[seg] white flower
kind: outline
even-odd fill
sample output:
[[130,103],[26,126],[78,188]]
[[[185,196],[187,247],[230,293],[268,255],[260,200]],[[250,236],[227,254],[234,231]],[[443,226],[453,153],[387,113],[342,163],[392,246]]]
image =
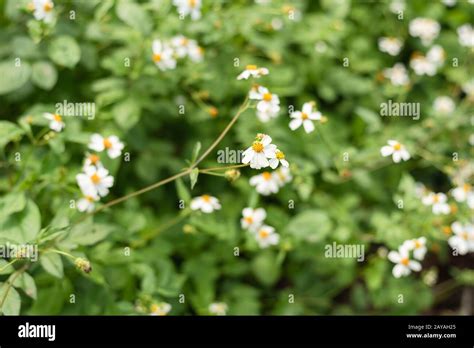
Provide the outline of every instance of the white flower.
[[436,74],[437,70],[437,64],[424,56],[419,54],[417,54],[412,57],[410,61],[410,67],[414,70],[416,74],[420,76],[424,75],[433,76]]
[[431,205],[432,207],[432,212],[437,215],[442,214],[449,214],[450,212],[450,207],[447,203],[447,196],[443,193],[436,193],[430,192],[430,193],[422,198],[422,203],[427,206]]
[[398,251],[389,251],[388,258],[391,262],[396,263],[392,271],[394,277],[398,278],[409,275],[413,271],[417,272],[421,270],[421,265],[418,261],[410,260],[409,253],[408,249],[402,246]]
[[426,239],[425,237],[421,237],[417,239],[408,240],[404,242],[402,247],[405,248],[410,251],[413,251],[413,255],[415,259],[419,260],[423,260],[427,251],[426,243]]
[[258,87],[253,87],[249,93],[249,98],[255,100],[259,100],[257,104],[257,115],[259,119],[263,122],[268,122],[272,118],[277,117],[280,109],[280,103],[278,95],[270,93],[268,89],[262,86],[256,86]]
[[211,303],[209,306],[209,311],[210,313],[215,315],[222,316],[226,315],[228,308],[227,304],[222,302],[214,302],[216,303]]
[[167,45],[160,40],[154,40],[152,44],[152,53],[153,51],[152,59],[159,69],[163,71],[176,68],[176,61],[174,57],[174,53],[172,48]]
[[436,39],[439,34],[440,30],[440,24],[436,21],[432,19],[426,18],[421,18],[419,17],[412,20],[409,25],[409,32],[411,36],[420,38],[424,46],[428,46],[432,43],[434,39]]
[[399,163],[401,160],[406,161],[410,159],[410,155],[408,151],[406,149],[404,145],[395,140],[388,140],[388,145],[382,147],[380,151],[383,157],[392,156],[392,158],[395,163]]
[[415,196],[419,198],[421,198],[425,196],[428,192],[428,190],[425,185],[419,182],[416,182],[415,185]]
[[177,7],[179,15],[186,18],[187,14],[191,16],[192,20],[196,20],[200,18],[201,16],[200,7],[201,9],[202,1],[200,0],[173,0],[173,4]]
[[462,90],[469,96],[473,96],[474,94],[474,79],[472,79],[462,84]]
[[279,236],[276,232],[275,234],[275,230],[273,227],[266,225],[262,225],[255,234],[255,238],[261,249],[262,248],[266,248],[272,245],[277,245],[279,241]]
[[281,151],[277,149],[276,148],[275,157],[276,158],[271,158],[269,161],[270,166],[272,169],[276,169],[280,163],[283,167],[288,167],[289,165],[288,161],[285,158],[285,154]]
[[183,58],[187,56],[194,62],[202,61],[203,55],[203,50],[198,44],[195,40],[189,39],[182,35],[179,35],[172,38],[170,42],[176,56],[180,58]]
[[403,0],[392,0],[389,7],[391,12],[397,14],[400,12],[403,12],[405,9],[405,1]]
[[269,172],[265,171],[258,175],[251,177],[249,181],[250,185],[255,186],[257,192],[261,194],[266,196],[272,193],[277,193],[279,190],[279,182],[278,178]]
[[399,54],[401,49],[403,45],[402,41],[396,38],[392,37],[383,37],[378,39],[378,45],[379,49],[381,52],[385,52],[392,56],[395,56]]
[[157,304],[155,303],[150,306],[150,315],[155,316],[166,316],[172,308],[171,305],[165,302],[162,302]]
[[99,152],[106,150],[109,157],[113,159],[119,157],[123,148],[124,148],[124,144],[120,141],[118,137],[114,135],[107,137],[103,137],[99,134],[95,133],[91,137],[88,147],[93,150]]
[[383,73],[385,77],[389,79],[392,84],[396,86],[401,86],[409,84],[410,81],[408,75],[407,71],[405,67],[402,63],[396,63],[392,68],[388,68],[384,69]]
[[87,154],[85,159],[84,162],[84,168],[91,166],[94,166],[98,168],[103,166],[102,161],[101,163],[100,158],[98,155],[94,154]]
[[445,6],[450,7],[452,7],[456,5],[457,0],[442,0],[442,2]]
[[191,204],[190,206],[192,210],[200,210],[205,213],[210,213],[214,211],[214,210],[218,210],[221,209],[221,206],[218,199],[212,196],[205,194],[203,195],[192,199]]
[[242,214],[243,216],[241,220],[241,226],[243,229],[247,229],[253,232],[255,232],[263,223],[266,217],[266,213],[264,209],[260,208],[254,209],[248,207],[243,209]]
[[446,57],[446,54],[444,49],[439,45],[434,45],[434,46],[430,48],[426,55],[427,59],[438,67],[442,65],[443,64]]
[[272,173],[273,176],[278,185],[278,186],[282,187],[293,179],[292,176],[288,167],[280,167],[280,168]]
[[188,55],[191,61],[196,62],[201,62],[203,59],[204,53],[204,49],[200,46],[198,45],[196,41],[192,40],[191,40],[188,46]]
[[244,79],[248,79],[249,77],[258,78],[269,73],[268,69],[263,67],[259,67],[256,65],[247,65],[245,69],[237,78],[239,80]]
[[54,3],[50,0],[33,0],[32,4],[31,2],[29,6],[34,12],[33,13],[33,14],[36,20],[40,20],[45,22],[46,23],[50,23],[52,22],[54,17],[53,14]]
[[77,210],[81,212],[92,212],[94,209],[94,202],[98,201],[100,197],[96,194],[92,195],[85,195],[80,199],[78,200],[77,205]]
[[454,101],[449,97],[447,96],[438,96],[434,101],[434,111],[440,114],[450,114],[454,111],[455,107]]
[[457,251],[460,255],[464,255],[468,253],[474,251],[474,226],[471,224],[467,224],[463,225],[459,222],[455,222],[451,225],[451,229],[455,235],[449,238],[448,243],[451,247]]
[[468,47],[474,47],[474,30],[471,24],[465,24],[457,28],[458,38],[460,45]]
[[468,206],[472,209],[474,209],[474,192],[471,185],[467,184],[463,184],[465,185],[456,188],[452,190],[452,195],[457,202],[462,202],[467,201]]
[[60,132],[64,127],[65,129],[65,124],[62,119],[62,118],[59,114],[45,113],[44,112],[43,116],[50,121],[49,126],[49,128],[57,132]]
[[316,104],[313,102],[308,102],[303,104],[302,111],[295,111],[289,116],[294,119],[289,122],[289,128],[294,131],[302,125],[306,133],[310,133],[316,129],[312,121],[321,120],[322,116],[320,112],[316,110],[312,111]]
[[256,139],[251,146],[244,151],[242,155],[242,163],[246,164],[250,163],[250,167],[255,169],[259,169],[264,168],[269,166],[270,164],[268,160],[276,157],[276,145],[272,144],[271,145],[272,139],[270,136],[263,134],[258,134]]
[[84,195],[95,196],[93,195],[106,196],[109,192],[109,188],[113,186],[114,179],[105,168],[98,168],[94,166],[90,166],[85,168],[83,173],[76,175],[76,180]]

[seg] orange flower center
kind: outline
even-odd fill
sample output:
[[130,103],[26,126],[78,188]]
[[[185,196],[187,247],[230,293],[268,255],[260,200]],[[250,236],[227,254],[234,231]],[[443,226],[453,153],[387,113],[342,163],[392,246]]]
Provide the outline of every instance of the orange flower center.
[[393,145],[394,150],[399,151],[401,148],[401,144],[399,143],[397,143]]
[[262,143],[257,141],[255,141],[252,146],[252,149],[256,152],[258,153],[262,152],[264,147]]
[[423,246],[422,245],[418,240],[415,240],[415,248],[419,248]]
[[188,0],[188,3],[190,7],[195,7],[197,4],[197,0]]
[[99,162],[100,159],[98,155],[92,154],[89,157],[89,159],[92,164],[97,164],[95,163]]
[[267,238],[269,236],[269,232],[264,230],[260,230],[259,233],[259,237],[263,239]]
[[469,192],[471,189],[471,185],[467,184],[464,184],[463,187],[463,189],[465,192]]
[[91,181],[95,184],[98,184],[100,181],[101,180],[99,176],[95,173],[90,177]]
[[468,240],[468,233],[465,231],[460,234],[462,239],[467,240]]
[[182,38],[181,43],[184,47],[185,46],[188,44],[189,40],[186,38]]
[[272,100],[272,94],[270,93],[264,93],[263,98],[263,100],[268,102]]
[[94,200],[92,196],[85,196],[85,199],[90,202],[93,202]]
[[308,114],[303,112],[302,111],[301,117],[304,121],[305,120],[309,118]]
[[437,194],[435,194],[433,198],[433,202],[436,203],[440,202],[439,201],[439,198]]
[[53,8],[53,4],[49,2],[46,2],[43,7],[44,11],[46,12],[50,12]]
[[402,258],[400,262],[402,265],[407,266],[408,266],[409,262],[409,259],[407,258]]
[[206,195],[202,195],[202,198],[204,202],[209,203],[210,201],[210,196],[205,194]]
[[160,62],[162,58],[161,55],[162,54],[155,53],[152,58],[154,62]]
[[108,138],[104,138],[103,143],[105,148],[108,149],[112,147],[112,144]]
[[252,224],[253,222],[253,218],[251,217],[245,217],[244,220],[246,222],[249,224]]
[[443,229],[442,228],[444,234],[449,235],[451,234],[451,228],[448,226],[444,226]]
[[246,68],[246,70],[257,70],[257,66],[255,65],[247,65]]
[[62,117],[58,114],[54,114],[53,117],[56,122],[60,122],[62,121]]
[[264,180],[268,181],[270,180],[272,176],[270,172],[263,172],[262,175]]
[[279,159],[284,159],[285,157],[284,153],[282,151],[278,151],[276,154],[276,158]]

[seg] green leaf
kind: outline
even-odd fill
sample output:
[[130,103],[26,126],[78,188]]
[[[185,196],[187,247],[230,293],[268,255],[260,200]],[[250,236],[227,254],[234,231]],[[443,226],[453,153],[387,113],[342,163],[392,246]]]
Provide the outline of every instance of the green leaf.
[[[13,123],[8,121],[0,121],[0,150],[4,148],[6,144],[13,140],[19,139],[24,133],[24,130],[20,128],[20,127]],[[1,75],[1,70],[0,73]]]
[[46,90],[49,90],[53,88],[57,81],[58,76],[57,71],[53,64],[46,61],[41,61],[34,64],[32,68],[32,82],[39,87]]
[[264,285],[268,286],[272,285],[278,280],[280,273],[279,267],[274,254],[269,251],[260,254],[253,260],[252,265],[252,270],[257,279]]
[[140,120],[141,110],[140,106],[136,100],[132,98],[129,98],[115,105],[112,109],[112,113],[116,122],[123,130],[127,130],[131,128]]
[[20,212],[14,213],[4,218],[0,218],[0,240],[2,239],[21,244],[31,242],[35,239],[40,230],[41,224],[41,218],[39,210],[36,204],[32,201],[28,199],[24,210]]
[[21,289],[30,297],[34,299],[36,299],[37,295],[37,290],[35,282],[33,278],[27,273],[22,273],[15,281],[13,284],[16,288],[20,288]]
[[53,62],[61,66],[72,68],[79,62],[81,55],[81,51],[79,46],[76,41],[72,37],[68,36],[59,36],[52,41],[48,49],[48,53],[49,57],[53,60]]
[[54,276],[58,278],[63,278],[64,274],[63,267],[63,263],[60,256],[56,253],[52,252],[50,252],[40,255],[40,262],[43,268],[49,273]]
[[67,238],[67,242],[80,245],[92,245],[104,239],[113,231],[114,227],[106,224],[96,223],[92,223],[92,219],[88,219],[72,227],[72,228]]
[[19,293],[12,287],[7,285],[7,283],[0,283],[0,301],[5,298],[2,307],[0,308],[0,312],[6,315],[19,315],[21,307],[21,299]]
[[152,27],[152,22],[147,12],[139,5],[135,3],[131,2],[127,0],[120,0],[116,8],[116,13],[118,17],[124,22],[144,34],[150,34]]
[[201,149],[201,142],[198,141],[195,145],[193,151],[193,153],[191,163],[194,163],[196,160],[198,156]]
[[4,219],[9,215],[13,213],[19,212],[25,208],[26,202],[25,194],[22,192],[15,192],[6,195],[0,198],[0,220]]
[[194,168],[191,172],[190,174],[191,188],[192,190],[197,182],[199,173],[199,169],[198,168]]
[[331,221],[325,212],[318,210],[307,210],[297,215],[292,219],[290,221],[286,228],[286,232],[292,235],[296,239],[308,242],[315,243],[325,239],[332,229],[332,223]]
[[189,202],[191,199],[191,195],[189,191],[185,185],[184,184],[181,178],[178,178],[176,181],[176,186],[178,197],[182,200],[186,202]]
[[0,259],[0,275],[10,274],[11,273],[15,271],[14,267],[12,265],[8,265],[9,261],[3,260],[5,259]]
[[9,60],[0,62],[0,95],[7,94],[16,90],[20,88],[29,80],[31,73],[31,66],[27,63],[22,60],[20,65],[16,67],[16,62],[13,60]]

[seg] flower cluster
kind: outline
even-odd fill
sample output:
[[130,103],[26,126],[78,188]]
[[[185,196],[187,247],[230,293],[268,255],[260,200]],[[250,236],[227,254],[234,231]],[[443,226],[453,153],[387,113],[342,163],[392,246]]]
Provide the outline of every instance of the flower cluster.
[[292,180],[289,168],[285,167],[282,167],[277,170],[272,172],[265,171],[258,175],[254,176],[250,178],[249,182],[251,186],[255,186],[257,192],[262,195],[266,196],[277,193],[281,187]]
[[463,224],[457,221],[451,224],[451,231],[455,234],[448,239],[448,244],[460,255],[465,255],[469,252],[474,252],[474,225],[470,223]]
[[54,19],[54,5],[53,1],[49,0],[34,0],[27,5],[27,9],[32,12],[35,19],[39,21],[43,21],[45,23],[52,23]]
[[[425,236],[420,238],[405,241],[398,249],[398,251],[391,251],[388,255],[388,259],[392,262],[396,264],[392,271],[394,277],[398,278],[409,275],[413,271],[418,272],[422,269],[420,262],[417,262],[423,260],[427,251],[426,244],[426,240]],[[411,253],[415,260],[409,258]]]
[[[109,192],[109,188],[113,186],[114,180],[113,176],[109,175],[109,171],[105,168],[100,160],[100,156],[93,153],[88,153],[84,161],[83,172],[76,175],[76,180],[83,196],[77,203],[77,209],[82,212],[89,212],[93,211],[95,203],[100,200],[100,197],[105,197]],[[88,145],[89,149],[99,153],[105,151],[110,158],[115,159],[121,155],[124,145],[117,136],[112,135],[108,137],[104,137],[99,134],[93,134]]]
[[192,20],[197,20],[202,17],[201,16],[201,12],[202,0],[173,0],[173,4],[177,7],[178,13],[183,17],[190,16]]
[[423,45],[426,46],[430,45],[438,36],[440,32],[441,27],[439,23],[433,19],[427,18],[423,18],[419,17],[412,20],[409,25],[409,32],[411,36],[420,38]]
[[314,131],[315,127],[313,121],[318,121],[323,122],[323,117],[321,113],[315,109],[316,104],[314,101],[310,101],[303,104],[302,111],[296,111],[291,113],[290,116],[292,119],[289,124],[289,128],[294,131],[295,130],[302,126],[306,133],[310,133]]
[[253,209],[248,207],[243,209],[242,214],[241,224],[242,228],[248,230],[255,238],[260,248],[266,248],[272,245],[278,245],[280,236],[276,233],[274,228],[270,226],[263,224],[266,217],[266,213],[263,208],[259,208]]
[[265,168],[270,166],[273,169],[277,168],[280,163],[284,167],[288,167],[289,165],[288,161],[285,158],[285,154],[277,148],[276,144],[272,144],[272,139],[269,135],[258,133],[252,145],[243,152],[242,163],[245,164],[250,164],[250,168],[257,169]]
[[152,44],[152,60],[161,71],[176,69],[177,59],[189,57],[190,60],[194,62],[200,62],[203,58],[203,48],[198,45],[197,41],[189,39],[181,35],[179,35],[172,38],[170,41],[154,40]]
[[443,48],[439,45],[435,45],[427,52],[426,57],[418,52],[414,53],[410,61],[410,67],[414,70],[415,74],[422,76],[422,75],[433,76],[437,73],[438,68],[444,63],[445,57],[445,52]]
[[215,197],[205,194],[204,195],[197,197],[193,198],[191,202],[190,206],[192,210],[199,210],[203,212],[204,213],[211,213],[215,210],[217,210],[221,209],[221,206],[219,200]]

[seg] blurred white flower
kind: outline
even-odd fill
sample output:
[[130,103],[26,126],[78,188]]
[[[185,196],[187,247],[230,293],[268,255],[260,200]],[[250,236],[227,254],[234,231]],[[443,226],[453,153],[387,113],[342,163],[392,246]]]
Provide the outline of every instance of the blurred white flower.
[[383,52],[387,53],[392,56],[395,56],[399,54],[403,45],[402,41],[400,39],[393,37],[382,37],[378,39],[378,46],[380,51]]
[[193,198],[190,206],[192,210],[200,210],[205,213],[211,213],[215,210],[217,210],[221,209],[221,206],[218,199],[212,196],[205,194],[204,195],[197,197]]
[[446,96],[438,96],[434,101],[434,109],[436,113],[443,114],[450,114],[454,111],[455,107],[454,101],[450,97]]
[[406,161],[410,159],[410,155],[408,151],[406,149],[404,145],[395,140],[388,140],[388,145],[382,147],[380,151],[382,156],[385,157],[392,156],[392,158],[395,163],[399,163],[401,160]]
[[474,47],[474,30],[471,24],[465,24],[457,28],[458,38],[460,45],[467,47]]
[[306,133],[311,133],[315,128],[313,121],[318,121],[322,119],[322,114],[318,111],[313,109],[315,106],[315,102],[307,102],[303,104],[302,111],[296,111],[291,113],[290,118],[292,118],[289,124],[289,128],[293,131],[297,129],[302,125]]
[[119,157],[125,145],[120,141],[118,137],[114,135],[107,137],[103,137],[99,134],[96,133],[91,136],[90,141],[88,147],[92,150],[99,152],[106,150],[109,157],[113,159]]
[[389,79],[392,84],[396,86],[401,86],[408,85],[410,81],[408,75],[407,70],[403,64],[401,63],[396,63],[392,68],[388,68],[384,69],[383,73],[385,77]]
[[256,187],[256,191],[261,194],[266,196],[272,193],[277,193],[279,190],[279,181],[276,176],[269,172],[265,171],[258,175],[251,177],[249,181],[250,185]]
[[469,96],[474,96],[474,78],[462,84],[462,90]]
[[413,251],[413,255],[415,259],[419,260],[423,260],[427,251],[426,243],[426,239],[425,237],[421,237],[419,238],[405,241],[402,246],[404,248],[408,250],[409,251]]
[[178,13],[183,17],[190,15],[190,16],[192,20],[196,20],[200,18],[201,16],[201,11],[202,1],[200,0],[173,0],[173,4],[177,7]]
[[53,1],[49,0],[33,0],[29,5],[28,7],[33,10],[33,14],[36,20],[38,20],[42,21],[46,23],[50,23],[52,22],[54,17],[53,12],[54,5]]
[[444,49],[439,45],[433,45],[428,51],[426,55],[426,58],[431,62],[436,65],[437,68],[443,65],[444,62],[446,57],[446,53]]
[[442,193],[438,193],[430,192],[430,193],[423,197],[422,199],[422,203],[427,206],[432,206],[432,212],[437,215],[442,214],[449,214],[451,209],[450,208],[449,204],[447,202],[447,198],[446,194]]
[[104,197],[109,193],[109,188],[113,186],[114,179],[105,168],[98,168],[94,166],[84,168],[84,173],[76,174],[76,180],[84,195],[89,196],[93,196],[97,195]]
[[437,70],[437,64],[426,57],[420,54],[416,54],[411,58],[410,63],[410,67],[414,70],[416,74],[420,76],[424,75],[433,76],[436,74]]
[[272,173],[273,176],[278,185],[278,186],[282,187],[287,183],[291,182],[293,178],[288,167],[280,167],[280,168]]
[[255,238],[261,249],[262,248],[266,248],[272,245],[277,245],[279,241],[279,236],[276,232],[275,234],[275,230],[273,227],[266,225],[262,225],[255,234]]
[[172,307],[171,305],[165,302],[161,302],[157,304],[155,303],[153,303],[150,307],[150,315],[155,316],[165,316],[168,314]]
[[246,164],[250,163],[250,167],[254,169],[259,169],[267,167],[270,165],[269,159],[276,158],[276,145],[271,144],[272,138],[265,134],[258,134],[255,140],[252,145],[243,152],[242,157],[242,163]]
[[474,225],[468,223],[464,225],[457,221],[451,224],[451,230],[453,231],[454,235],[448,239],[448,244],[461,255],[465,255],[469,252],[474,252]]
[[450,7],[452,7],[456,5],[457,1],[458,0],[442,0],[442,2],[445,6]]
[[264,208],[259,208],[253,209],[249,207],[243,209],[242,214],[243,216],[241,220],[241,226],[243,229],[247,229],[253,232],[255,232],[263,223],[266,217],[266,213]]
[[257,115],[259,119],[263,122],[268,122],[272,118],[277,117],[280,109],[280,101],[278,95],[270,93],[268,89],[262,86],[254,86],[249,93],[249,98],[253,100],[258,100],[257,107]]
[[285,154],[281,151],[278,149],[276,149],[275,156],[275,158],[271,158],[269,161],[270,166],[272,169],[276,169],[280,163],[283,167],[288,167],[289,165],[288,161],[285,158]]
[[399,12],[403,12],[405,9],[405,1],[403,0],[392,0],[390,4],[389,8],[392,13],[398,14]]
[[95,204],[93,203],[99,200],[99,196],[96,194],[92,195],[86,195],[79,199],[77,203],[77,210],[81,212],[92,212],[94,209]]
[[474,190],[473,190],[471,185],[467,184],[465,184],[452,190],[452,195],[457,202],[463,202],[467,201],[468,206],[472,209],[474,209]]
[[176,61],[174,57],[174,52],[172,48],[165,43],[160,40],[154,40],[152,44],[152,59],[159,69],[163,71],[176,68]]
[[259,67],[256,65],[247,65],[245,69],[242,73],[238,75],[237,80],[246,79],[250,78],[248,77],[259,78],[264,75],[268,75],[269,71],[268,69],[263,67]]
[[409,32],[411,36],[420,38],[424,46],[430,45],[438,36],[441,28],[439,23],[433,19],[427,18],[423,18],[419,17],[412,20],[409,25]]
[[62,118],[59,114],[45,113],[44,112],[43,116],[50,121],[49,124],[49,128],[57,132],[59,132],[63,129],[65,128],[65,124],[62,119]]
[[410,260],[409,255],[409,251],[406,247],[401,246],[398,251],[390,251],[388,254],[388,258],[391,262],[396,263],[392,271],[394,277],[398,278],[409,275],[413,271],[417,272],[421,270],[421,265],[418,261]]
[[227,304],[223,302],[214,302],[216,303],[211,303],[209,306],[209,312],[214,315],[221,316],[222,316],[226,315],[228,308]]

